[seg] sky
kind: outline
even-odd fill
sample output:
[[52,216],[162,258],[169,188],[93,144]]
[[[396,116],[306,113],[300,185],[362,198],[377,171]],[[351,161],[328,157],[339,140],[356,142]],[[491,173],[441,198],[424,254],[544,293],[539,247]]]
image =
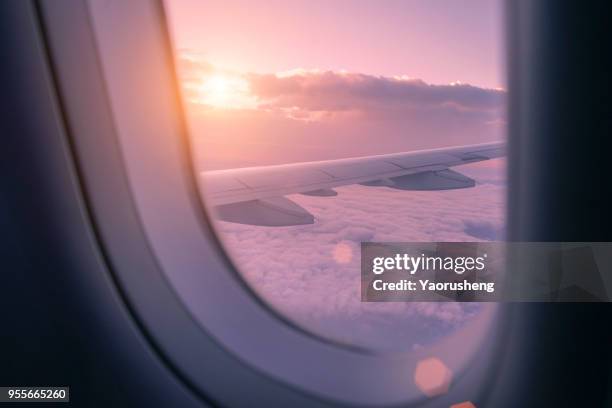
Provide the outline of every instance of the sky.
[[242,0],[216,1],[172,0],[167,2],[171,28],[198,161],[201,169],[218,169],[379,154],[500,140],[505,129],[505,94],[503,62],[501,1],[402,0],[370,1],[266,1],[254,3]]
[[342,70],[388,76],[403,75],[422,79],[428,83],[447,84],[458,81],[489,88],[504,88],[503,52],[502,2],[498,0],[386,0],[382,1],[362,0],[269,0],[254,2],[250,0],[207,1],[203,0],[172,0],[167,2],[173,26],[175,41],[180,48],[198,51],[211,63],[241,71],[264,73],[292,70],[296,68],[334,70]]
[[[207,170],[342,158],[504,140],[506,124],[501,0],[373,0],[287,0],[247,1],[166,0],[197,168]],[[482,306],[459,304],[368,304],[360,303],[358,250],[360,241],[466,241],[503,239],[505,204],[505,161],[500,159],[453,169],[475,178],[477,185],[471,189],[434,192],[400,191],[381,187],[347,186],[338,189],[338,197],[328,198],[293,195],[288,197],[316,216],[315,225],[274,228],[217,222],[216,229],[240,272],[265,301],[302,326],[322,336],[377,350],[412,349],[438,340],[477,314]]]

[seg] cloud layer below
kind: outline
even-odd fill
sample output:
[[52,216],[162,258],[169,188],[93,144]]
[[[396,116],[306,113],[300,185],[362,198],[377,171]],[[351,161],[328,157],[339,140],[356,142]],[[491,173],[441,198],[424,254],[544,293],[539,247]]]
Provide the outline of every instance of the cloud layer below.
[[505,190],[503,177],[504,161],[497,160],[493,162],[466,166],[457,169],[481,182],[473,189],[433,192],[401,191],[384,188],[354,186],[340,187],[338,197],[325,198],[297,195],[289,197],[313,213],[318,220],[314,225],[280,228],[258,227],[219,222],[217,226],[224,242],[247,282],[272,306],[310,331],[335,340],[378,350],[404,350],[430,344],[455,330],[481,310],[479,304],[435,303],[360,303],[359,245],[360,241],[473,241],[503,239]]

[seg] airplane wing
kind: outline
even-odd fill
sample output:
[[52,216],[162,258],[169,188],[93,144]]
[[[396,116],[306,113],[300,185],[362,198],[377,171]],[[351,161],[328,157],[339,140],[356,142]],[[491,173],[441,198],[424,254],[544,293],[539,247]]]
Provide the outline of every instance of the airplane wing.
[[279,226],[314,224],[314,217],[307,210],[285,197],[289,194],[301,194],[325,197],[338,195],[334,187],[355,184],[370,186],[381,186],[404,190],[441,190],[474,187],[474,180],[454,171],[450,167],[496,158],[505,155],[505,142],[491,143],[352,158],[244,168],[202,172],[202,185],[206,194],[207,202],[215,208],[215,215],[222,220],[252,225]]

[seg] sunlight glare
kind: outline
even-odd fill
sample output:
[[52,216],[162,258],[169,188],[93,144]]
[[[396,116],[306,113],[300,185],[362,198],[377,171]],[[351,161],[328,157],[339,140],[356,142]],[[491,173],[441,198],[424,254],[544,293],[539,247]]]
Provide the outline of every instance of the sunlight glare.
[[243,109],[254,108],[256,105],[256,100],[254,96],[250,94],[249,85],[245,79],[238,76],[233,76],[216,73],[203,79],[201,83],[196,86],[196,97],[194,102],[211,107],[221,109]]

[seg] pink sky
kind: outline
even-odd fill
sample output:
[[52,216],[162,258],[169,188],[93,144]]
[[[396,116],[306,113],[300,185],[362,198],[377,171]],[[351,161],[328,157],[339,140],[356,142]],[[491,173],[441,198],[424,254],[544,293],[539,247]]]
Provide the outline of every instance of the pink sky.
[[216,1],[172,0],[167,3],[190,119],[198,160],[203,170],[367,155],[500,140],[505,129],[505,95],[503,83],[501,1],[400,0],[374,1],[272,1],[254,2],[243,0]]
[[360,0],[268,0],[264,1],[238,0],[211,1],[195,0],[167,0],[176,43],[181,48],[202,52],[205,59],[216,65],[241,71],[268,73],[300,68],[332,70],[345,70],[385,76],[406,75],[436,84],[447,84],[458,81],[489,88],[505,87],[503,64],[502,0],[449,1],[445,0],[388,0],[382,1]]

